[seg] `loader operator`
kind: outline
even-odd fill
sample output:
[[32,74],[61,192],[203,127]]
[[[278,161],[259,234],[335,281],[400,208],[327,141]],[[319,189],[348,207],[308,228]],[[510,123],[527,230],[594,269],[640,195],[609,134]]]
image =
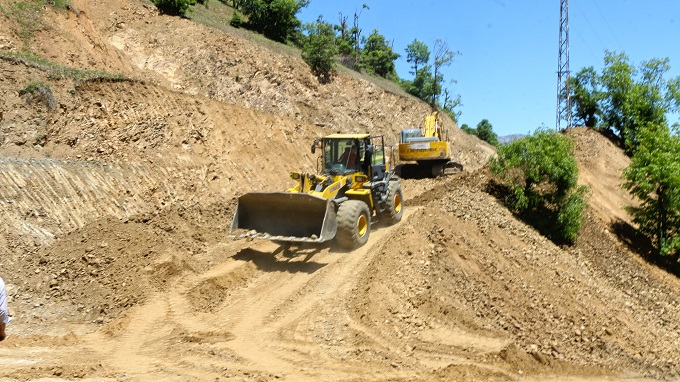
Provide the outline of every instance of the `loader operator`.
[[346,165],[346,168],[352,168],[356,166],[357,158],[357,156],[355,152],[351,150],[349,146],[347,146],[344,151],[340,158],[341,163]]

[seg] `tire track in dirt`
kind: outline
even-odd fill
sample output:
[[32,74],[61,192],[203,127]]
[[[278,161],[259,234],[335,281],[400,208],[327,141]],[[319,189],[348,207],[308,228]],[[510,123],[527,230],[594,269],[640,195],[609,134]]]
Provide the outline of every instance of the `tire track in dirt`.
[[149,302],[135,309],[130,315],[125,330],[118,340],[115,336],[112,345],[101,354],[108,359],[111,365],[120,370],[135,374],[148,374],[154,371],[160,360],[156,351],[157,346],[149,346],[162,340],[168,336],[168,328],[164,324],[170,315],[167,297],[160,294],[155,294],[148,297]]
[[[298,327],[298,323],[328,309],[335,310],[342,307],[342,299],[352,287],[353,274],[369,264],[374,248],[393,231],[394,227],[383,227],[373,230],[368,244],[350,253],[342,253],[326,248],[317,248],[309,253],[307,248],[297,251],[292,248],[289,254],[270,243],[257,243],[236,256],[257,264],[261,272],[242,293],[232,298],[216,315],[229,318],[227,328],[234,338],[226,344],[233,352],[251,368],[276,375],[283,375],[294,380],[307,380],[356,378],[364,373],[361,367],[349,368],[347,363],[326,354],[327,349],[314,338],[308,338],[304,328]],[[412,212],[407,210],[404,219]]]
[[[179,273],[168,285],[150,294],[145,303],[132,309],[123,317],[99,331],[86,336],[83,341],[103,364],[128,377],[158,380],[176,380],[199,379],[205,376],[205,364],[220,361],[215,359],[206,360],[205,355],[195,351],[196,347],[204,345],[214,346],[229,341],[232,337],[225,325],[224,317],[201,309],[196,309],[196,305],[192,300],[196,295],[196,289],[208,280],[241,272],[240,278],[253,277],[254,269],[240,261],[231,260],[221,263],[201,275],[183,267],[184,259],[169,256],[157,261],[157,266],[175,268]],[[238,243],[220,243],[210,250],[236,251],[244,245]]]

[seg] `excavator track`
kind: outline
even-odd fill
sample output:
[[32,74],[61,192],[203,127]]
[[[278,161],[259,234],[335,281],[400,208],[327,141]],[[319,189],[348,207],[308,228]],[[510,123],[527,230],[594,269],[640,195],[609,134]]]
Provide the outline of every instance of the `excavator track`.
[[423,179],[454,175],[463,171],[463,165],[457,162],[450,161],[446,162],[436,161],[424,161],[417,163],[406,163],[396,166],[395,171],[396,174],[403,179]]

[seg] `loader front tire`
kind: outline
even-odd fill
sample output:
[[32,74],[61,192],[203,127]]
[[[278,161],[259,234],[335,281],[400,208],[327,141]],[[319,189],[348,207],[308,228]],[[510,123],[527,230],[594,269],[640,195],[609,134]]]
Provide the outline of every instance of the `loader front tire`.
[[389,225],[395,224],[402,220],[403,212],[403,197],[400,182],[398,181],[390,181],[389,183],[385,210],[380,214],[380,218],[384,220]]
[[366,203],[358,200],[349,200],[340,204],[337,214],[337,229],[336,238],[337,242],[342,248],[349,249],[357,248],[365,244],[368,240],[371,228],[371,214],[369,208]]

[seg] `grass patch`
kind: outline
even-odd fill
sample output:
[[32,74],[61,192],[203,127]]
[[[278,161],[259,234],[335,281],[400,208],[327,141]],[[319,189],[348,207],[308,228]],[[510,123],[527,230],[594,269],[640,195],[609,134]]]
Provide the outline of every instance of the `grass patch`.
[[19,31],[19,35],[24,45],[24,50],[29,50],[35,33],[46,27],[42,19],[43,6],[45,5],[38,1],[32,1],[28,2],[18,2],[10,4],[10,11],[8,16],[16,20],[20,27]]
[[410,98],[416,100],[423,101],[408,93],[397,83],[388,79],[376,75],[372,75],[357,71],[347,67],[338,62],[336,69],[356,79],[367,81],[381,88],[387,92],[393,94],[403,97]]
[[47,135],[44,133],[40,133],[35,137],[34,141],[34,145],[37,145],[43,147],[46,145],[47,141]]
[[235,11],[232,7],[228,6],[220,1],[210,1],[204,5],[198,3],[192,7],[192,11],[186,13],[186,17],[197,23],[214,28],[219,29],[223,26],[228,25]]
[[111,74],[104,71],[88,69],[80,69],[68,67],[51,62],[33,53],[6,53],[0,53],[0,58],[10,61],[24,63],[22,64],[42,70],[48,73],[48,77],[55,79],[62,79],[66,78],[71,79],[77,82],[86,81],[96,79],[119,80],[128,80],[130,79],[120,74]]
[[212,28],[220,30],[235,37],[247,40],[252,42],[276,53],[292,56],[301,57],[300,49],[271,40],[258,33],[242,28],[236,28],[230,25],[230,21],[233,15],[236,10],[220,1],[210,1],[207,5],[197,4],[192,8],[193,12],[187,12],[186,17],[196,23]]
[[32,96],[33,101],[42,103],[51,111],[55,109],[58,105],[58,103],[52,92],[51,88],[49,86],[39,82],[35,82],[30,84],[18,93],[22,96],[28,94]]
[[6,17],[15,21],[19,26],[19,35],[24,45],[23,50],[30,51],[30,47],[34,37],[38,31],[51,29],[43,19],[44,10],[48,7],[59,10],[65,10],[71,6],[69,1],[65,0],[29,0],[10,3],[8,8],[2,6],[2,11]]

